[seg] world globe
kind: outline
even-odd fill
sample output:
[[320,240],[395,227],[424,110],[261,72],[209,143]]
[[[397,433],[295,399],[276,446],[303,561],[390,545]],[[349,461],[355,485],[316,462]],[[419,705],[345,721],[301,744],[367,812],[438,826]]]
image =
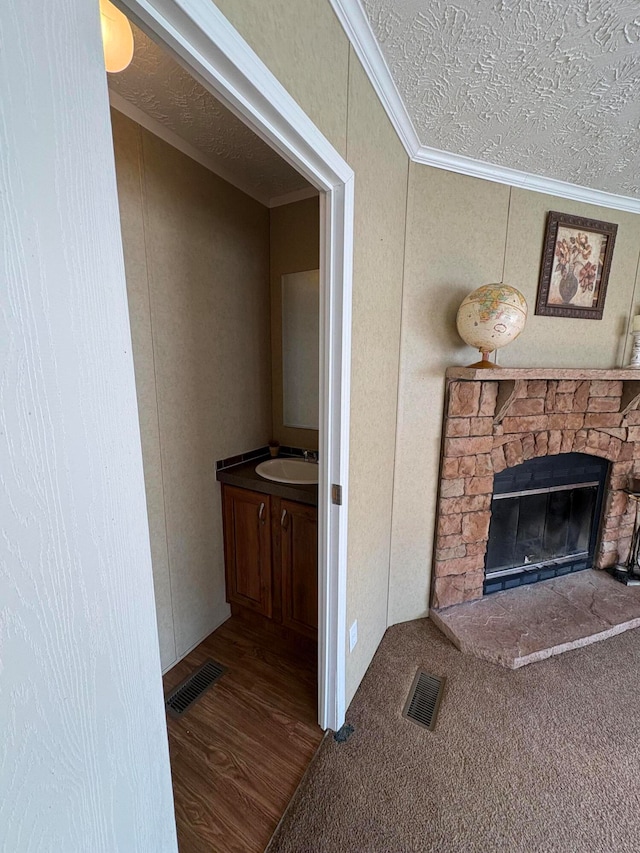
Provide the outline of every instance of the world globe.
[[502,283],[491,283],[478,288],[467,296],[460,305],[457,316],[457,329],[462,339],[470,346],[480,350],[483,359],[472,367],[497,367],[487,360],[490,353],[512,342],[523,330],[526,322],[528,309],[525,298],[515,287]]

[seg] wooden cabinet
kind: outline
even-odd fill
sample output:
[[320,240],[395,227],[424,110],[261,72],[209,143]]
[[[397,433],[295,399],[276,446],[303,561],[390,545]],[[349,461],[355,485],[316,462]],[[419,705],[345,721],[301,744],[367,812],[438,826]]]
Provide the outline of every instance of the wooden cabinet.
[[223,522],[227,600],[248,608],[267,617],[272,617],[272,557],[270,524],[271,514],[271,497],[244,489],[224,485],[223,490]]
[[317,508],[285,500],[280,500],[280,554],[282,602],[282,624],[313,638],[317,637],[318,613],[317,564]]
[[223,484],[222,488],[227,599],[230,603],[247,608],[312,639],[317,638],[318,606],[317,575],[317,511],[315,507],[277,497]]

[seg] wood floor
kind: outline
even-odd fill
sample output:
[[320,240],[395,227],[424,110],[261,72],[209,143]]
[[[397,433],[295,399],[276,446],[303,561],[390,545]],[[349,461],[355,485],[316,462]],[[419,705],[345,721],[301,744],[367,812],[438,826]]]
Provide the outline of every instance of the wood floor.
[[317,668],[314,648],[306,643],[292,643],[233,616],[164,677],[165,693],[178,684],[209,657],[229,668],[213,688],[180,719],[167,718],[179,849],[183,853],[262,853],[324,734],[317,724]]

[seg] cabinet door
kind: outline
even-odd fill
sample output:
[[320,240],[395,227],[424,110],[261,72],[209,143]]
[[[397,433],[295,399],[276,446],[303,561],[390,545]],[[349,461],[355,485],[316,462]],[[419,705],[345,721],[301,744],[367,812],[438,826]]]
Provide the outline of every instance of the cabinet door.
[[227,600],[251,609],[270,618],[272,614],[272,568],[270,522],[270,497],[253,491],[224,485],[223,490],[224,537]]
[[317,635],[318,615],[317,530],[317,509],[298,503],[282,500],[280,505],[282,590],[282,624],[315,639]]

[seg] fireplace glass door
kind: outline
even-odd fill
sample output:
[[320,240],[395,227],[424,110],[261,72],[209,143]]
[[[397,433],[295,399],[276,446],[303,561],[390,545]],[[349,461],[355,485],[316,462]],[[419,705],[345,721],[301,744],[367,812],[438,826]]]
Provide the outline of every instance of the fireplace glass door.
[[583,454],[565,454],[560,456],[535,459],[497,475],[495,479],[491,521],[485,566],[485,593],[533,582],[591,567],[596,546],[602,499],[608,464],[605,460]]

